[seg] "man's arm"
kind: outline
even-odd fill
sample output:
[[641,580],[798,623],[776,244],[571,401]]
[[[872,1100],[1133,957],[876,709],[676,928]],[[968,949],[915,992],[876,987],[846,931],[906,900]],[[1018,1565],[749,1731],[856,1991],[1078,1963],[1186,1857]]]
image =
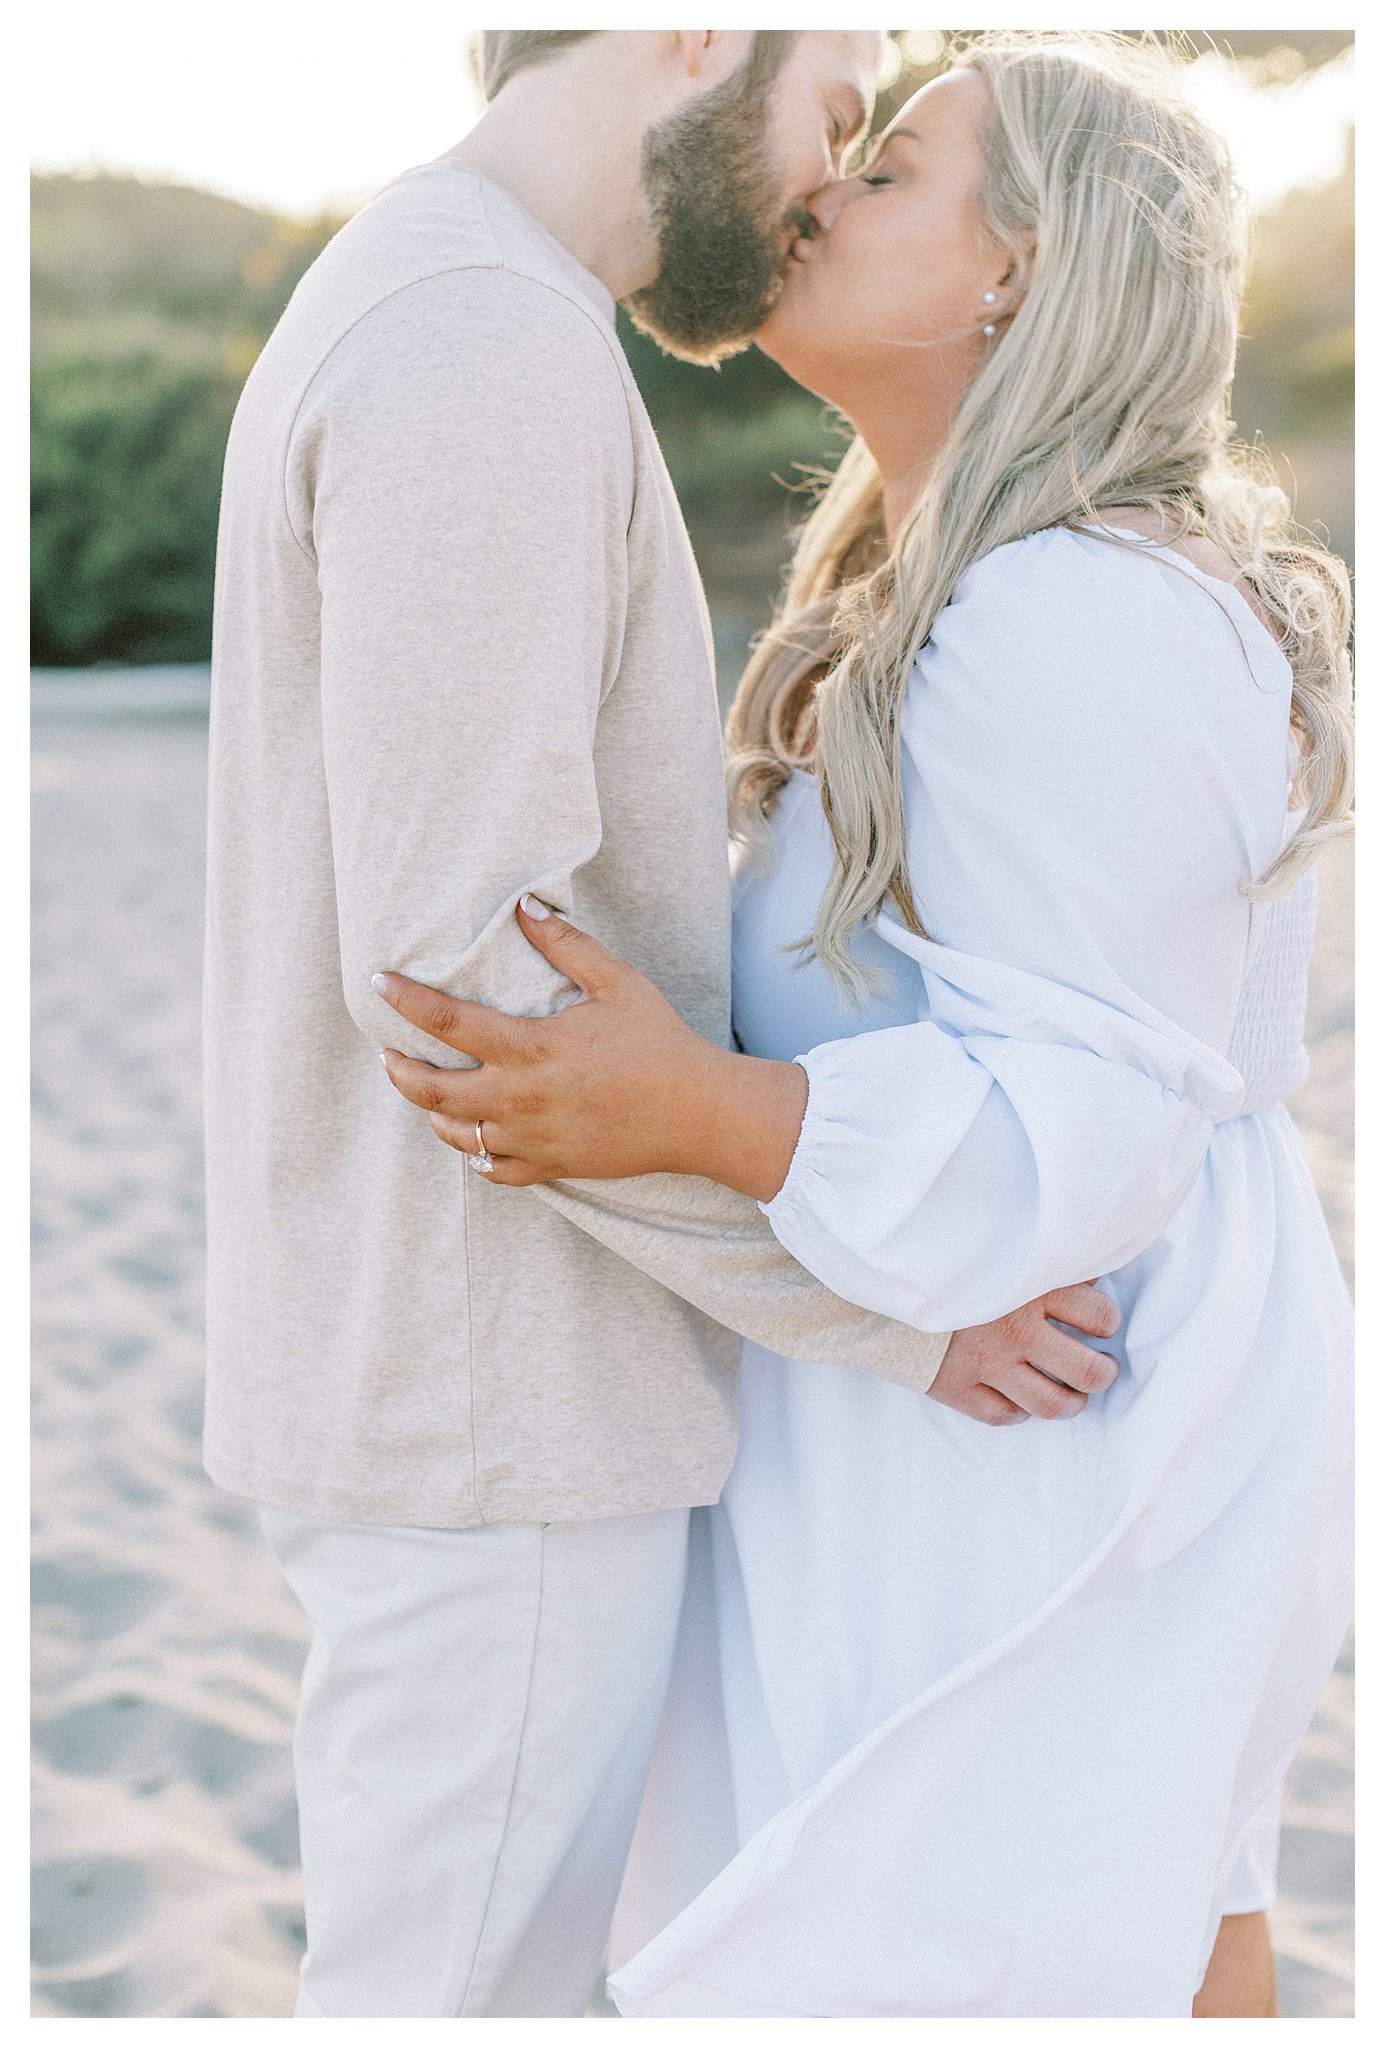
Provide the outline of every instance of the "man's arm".
[[559,1181],[517,1191],[495,1190],[490,1199],[541,1198],[594,1238],[722,1324],[784,1356],[852,1366],[926,1392],[932,1385],[947,1350],[950,1334],[929,1334],[858,1308],[828,1291],[782,1249],[755,1201],[705,1179],[661,1174],[620,1181]]

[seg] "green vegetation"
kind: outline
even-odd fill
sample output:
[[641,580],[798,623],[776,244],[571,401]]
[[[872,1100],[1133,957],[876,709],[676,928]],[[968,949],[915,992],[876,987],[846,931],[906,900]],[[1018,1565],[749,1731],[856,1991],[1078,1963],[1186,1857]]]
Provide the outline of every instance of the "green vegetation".
[[202,660],[209,650],[213,568],[222,456],[240,386],[297,281],[336,224],[289,222],[204,192],[122,178],[51,176],[33,180],[32,565],[32,659],[38,665]]
[[835,463],[846,444],[850,429],[827,406],[792,382],[772,361],[752,348],[730,358],[717,370],[695,367],[668,355],[620,314],[620,337],[660,438],[712,603],[758,625],[777,588],[793,527],[801,517],[811,477]]
[[[36,665],[202,660],[209,650],[216,518],[223,445],[241,383],[294,287],[337,223],[289,221],[204,192],[122,178],[54,175],[33,180],[33,651]],[[841,424],[753,349],[710,372],[672,360],[622,319],[622,336],[662,441],[714,605],[734,639],[762,624],[777,587],[805,471],[831,462],[843,445]],[[1338,549],[1351,552],[1352,181],[1351,164],[1334,183],[1295,192],[1259,222],[1235,405],[1242,433],[1264,435],[1294,485],[1301,518],[1324,524]]]

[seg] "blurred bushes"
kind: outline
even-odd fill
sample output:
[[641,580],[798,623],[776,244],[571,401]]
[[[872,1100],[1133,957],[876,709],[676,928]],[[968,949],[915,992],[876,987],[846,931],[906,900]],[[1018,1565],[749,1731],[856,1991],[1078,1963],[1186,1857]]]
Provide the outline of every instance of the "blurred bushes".
[[209,193],[126,178],[57,176],[32,181],[31,576],[31,658],[36,665],[203,660],[208,654],[221,467],[227,433],[241,385],[294,286],[336,225],[330,221],[290,222]]
[[709,595],[730,600],[733,609],[763,610],[763,598],[774,594],[790,531],[807,509],[802,500],[810,474],[835,463],[845,446],[850,429],[819,400],[796,384],[768,358],[752,348],[728,359],[715,371],[669,357],[620,312],[619,333],[665,454]]
[[206,658],[222,455],[240,383],[225,363],[183,351],[148,348],[120,352],[79,349],[36,361],[33,384],[31,588],[31,659],[38,665],[82,665],[102,658],[133,664]]
[[[337,223],[289,221],[212,194],[126,178],[55,176],[33,180],[33,659],[36,665],[201,660],[209,653],[216,518],[224,441],[241,383],[294,287]],[[622,339],[658,430],[714,604],[741,639],[765,618],[802,504],[788,495],[809,470],[834,461],[844,445],[843,424],[753,349],[710,372],[668,358],[621,316]],[[1280,458],[1305,522],[1323,522],[1340,552],[1351,553],[1352,165],[1330,184],[1297,190],[1259,219],[1234,408],[1243,435],[1262,435]]]

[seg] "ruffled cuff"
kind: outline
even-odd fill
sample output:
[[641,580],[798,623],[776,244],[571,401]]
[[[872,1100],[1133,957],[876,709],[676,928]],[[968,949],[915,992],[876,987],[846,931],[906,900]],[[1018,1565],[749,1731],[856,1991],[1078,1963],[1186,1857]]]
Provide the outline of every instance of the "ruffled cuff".
[[[788,1173],[776,1196],[759,1205],[780,1243],[819,1280],[842,1298],[918,1330],[942,1336],[938,1364],[952,1330],[927,1313],[927,1289],[901,1281],[897,1274],[896,1199],[879,1200],[882,1184],[900,1164],[881,1125],[878,1090],[863,1075],[859,1040],[828,1041],[796,1059],[809,1078],[808,1100]],[[950,1113],[935,1121],[935,1134],[948,1149],[970,1122],[988,1083],[978,1074],[974,1089],[953,1090]],[[873,1035],[878,1046],[894,1032]]]

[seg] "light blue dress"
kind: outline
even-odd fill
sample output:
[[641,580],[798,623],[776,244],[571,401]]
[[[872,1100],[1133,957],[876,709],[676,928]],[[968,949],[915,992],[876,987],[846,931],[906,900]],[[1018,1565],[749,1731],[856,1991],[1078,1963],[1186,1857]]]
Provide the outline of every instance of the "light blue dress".
[[1117,1384],[1073,1421],[987,1429],[916,1393],[843,1369],[744,1351],[740,1455],[721,1504],[700,1517],[678,1668],[617,1924],[613,1994],[626,2016],[1187,2016],[1221,1917],[1272,1898],[1282,1780],[1335,1659],[1349,1615],[1350,1308],[1285,1097],[1299,1084],[1314,882],[1256,904],[1239,887],[1272,859],[1286,832],[1290,673],[1281,652],[1238,593],[1169,553],[1064,530],[1001,548],[965,576],[915,667],[901,724],[910,866],[927,941],[885,916],[856,946],[885,982],[861,1012],[843,1007],[824,971],[782,950],[810,929],[832,854],[814,780],[796,775],[776,810],[771,872],[741,868],[735,931],[735,1021],[746,1052],[803,1060],[811,1097],[789,1178],[766,1211],[784,1245],[839,1294],[930,1330],[979,1325],[1058,1285],[1099,1276],[1123,1311]]

